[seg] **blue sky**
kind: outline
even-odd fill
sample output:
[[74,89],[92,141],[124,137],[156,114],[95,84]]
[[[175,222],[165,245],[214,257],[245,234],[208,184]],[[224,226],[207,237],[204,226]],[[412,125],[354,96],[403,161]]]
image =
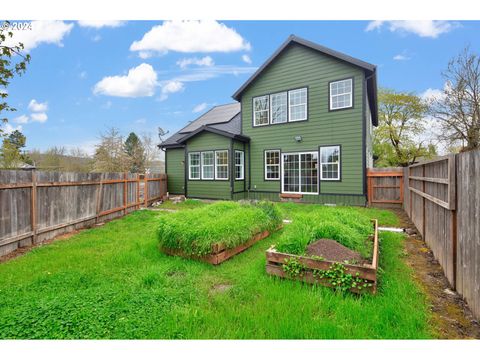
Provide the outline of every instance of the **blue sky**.
[[25,75],[14,79],[8,89],[9,101],[18,111],[9,115],[8,130],[19,127],[27,137],[27,148],[44,150],[51,146],[79,147],[91,153],[100,133],[113,125],[126,135],[131,131],[156,133],[158,125],[172,133],[214,105],[232,102],[231,96],[242,84],[276,49],[291,33],[377,65],[379,85],[399,90],[434,93],[443,87],[441,73],[451,58],[468,45],[476,52],[480,52],[480,22],[389,21],[381,22],[355,21],[263,21],[174,22],[152,21],[108,22],[65,22],[34,22],[31,30],[14,34],[28,46],[32,59]]

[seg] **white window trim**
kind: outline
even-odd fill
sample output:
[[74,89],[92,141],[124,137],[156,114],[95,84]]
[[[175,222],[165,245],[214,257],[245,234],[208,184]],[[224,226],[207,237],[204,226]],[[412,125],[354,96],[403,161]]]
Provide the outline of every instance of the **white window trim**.
[[[280,150],[265,150],[264,157],[264,180],[269,181],[277,181],[281,179],[281,154]],[[274,152],[278,153],[279,162],[277,165],[273,164],[267,164],[267,153],[272,153],[270,152]],[[267,165],[269,166],[273,166],[278,167],[278,171],[279,177],[277,178],[267,178]]]
[[[281,165],[282,163],[281,170],[281,192],[287,194],[299,194],[318,195],[319,193],[319,186],[318,173],[319,169],[317,167],[317,188],[317,192],[290,192],[284,191],[284,176],[283,172],[284,168],[284,155],[298,155],[299,157],[303,154],[316,154],[317,156],[317,166],[318,167],[320,163],[319,154],[318,152],[291,152],[289,153],[282,153],[281,156]],[[299,178],[299,187],[301,190],[301,168],[299,165],[299,170],[298,174]]]
[[[235,150],[235,175],[235,180],[244,180],[244,152],[240,150]],[[237,174],[236,169],[237,171],[237,167],[240,167],[241,169],[241,177],[237,178],[236,176]],[[239,164],[236,163],[237,158],[236,155],[237,153],[241,154],[240,160],[241,158],[241,163]]]
[[[200,175],[201,169],[201,161],[199,161],[199,165],[191,165],[192,155],[199,155],[200,158],[200,152],[190,152],[188,155],[188,164],[189,180],[200,180],[201,178],[201,173]],[[198,177],[193,178],[191,173],[192,167],[198,167],[199,170],[198,175],[199,173]]]
[[[272,125],[287,123],[288,122],[289,114],[289,102],[288,91],[284,91],[282,92],[274,93],[269,95],[269,106],[270,110],[269,119],[269,123]],[[272,96],[276,95],[280,95],[281,94],[285,94],[286,96],[286,107],[287,105],[286,113],[286,117],[285,121],[279,122],[273,122],[272,100]]]
[[[329,110],[332,111],[350,108],[353,108],[353,78],[348,78],[350,79],[346,79],[335,81],[330,82],[329,87]],[[335,96],[344,95],[349,93],[338,94],[336,95],[332,95],[332,85],[340,82],[344,82],[345,81],[350,81],[351,89],[350,94],[349,92],[350,98],[350,105],[348,106],[339,107],[333,108],[332,105],[332,97]]]
[[[229,175],[229,154],[228,150],[217,150],[219,151],[215,151],[214,159],[215,169],[215,180],[228,180],[229,178],[228,173]],[[221,152],[226,152],[227,154],[227,161],[226,165],[219,165],[217,161],[217,153],[223,153]],[[227,168],[227,176],[226,178],[222,178],[218,177],[218,166],[226,166]]]
[[[320,180],[325,181],[337,181],[341,179],[341,147],[338,145],[333,145],[331,146],[324,146],[320,147],[319,161],[320,173]],[[326,165],[331,164],[337,164],[333,162],[330,162],[322,163],[322,149],[326,149],[327,148],[338,148],[338,176],[335,178],[324,178],[323,175],[323,165],[326,164]]]
[[[215,176],[214,177],[215,167],[215,155],[214,151],[204,151],[206,152],[201,152],[201,179],[204,180],[214,180]],[[204,155],[207,154],[212,154],[213,159],[213,163],[210,165],[204,165]],[[205,177],[204,174],[204,166],[212,167],[212,177]]]
[[[304,121],[308,119],[308,89],[309,88],[305,87],[304,88],[300,88],[291,90],[288,91],[287,101],[288,111],[288,122],[291,122]],[[300,119],[292,120],[291,115],[290,95],[292,92],[296,92],[301,90],[305,90],[306,92],[306,101],[307,102],[294,105],[292,106],[300,106],[304,105],[305,107],[305,117]]]
[[[270,124],[270,96],[268,95],[264,95],[260,96],[257,96],[252,99],[253,122],[253,126],[255,127],[266,126]],[[268,106],[266,110],[259,110],[262,111],[266,111],[268,112],[267,117],[267,122],[264,124],[256,124],[256,115],[257,111],[255,109],[255,100],[261,98],[267,98],[268,104]]]

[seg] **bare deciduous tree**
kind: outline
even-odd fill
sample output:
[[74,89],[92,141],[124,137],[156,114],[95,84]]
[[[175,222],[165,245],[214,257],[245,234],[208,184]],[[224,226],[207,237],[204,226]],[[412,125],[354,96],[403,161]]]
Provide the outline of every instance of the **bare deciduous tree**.
[[100,135],[100,144],[96,145],[96,148],[94,158],[94,171],[105,172],[124,172],[129,171],[131,164],[131,159],[125,151],[123,138],[120,134],[118,129],[112,127]]
[[463,145],[464,150],[480,148],[480,56],[471,52],[469,48],[466,48],[457,56],[450,61],[447,68],[442,74],[445,80],[445,86],[442,95],[435,97],[431,100],[432,104],[432,114],[440,123],[442,127],[442,132],[439,138],[445,141],[451,146]]

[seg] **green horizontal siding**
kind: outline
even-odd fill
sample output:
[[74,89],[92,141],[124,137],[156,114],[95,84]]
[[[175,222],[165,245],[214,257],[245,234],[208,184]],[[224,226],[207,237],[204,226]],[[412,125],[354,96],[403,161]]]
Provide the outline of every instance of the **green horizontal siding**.
[[165,157],[166,157],[166,172],[168,176],[167,185],[169,193],[176,194],[184,194],[184,176],[185,172],[184,161],[184,151],[183,147],[178,149],[167,149]]
[[[230,179],[228,180],[187,180],[187,197],[193,197],[213,199],[231,199],[231,188]],[[202,132],[187,141],[187,152],[195,152],[219,150],[229,150],[230,169],[230,177],[232,173],[230,148],[231,146],[231,142],[230,138],[208,132]]]
[[[251,138],[251,189],[257,191],[280,191],[280,181],[264,181],[264,149],[279,149],[283,152],[318,151],[319,146],[334,145],[341,145],[341,181],[320,181],[320,192],[325,193],[354,194],[363,194],[363,143],[362,139],[363,105],[362,96],[364,75],[363,70],[299,45],[293,45],[285,50],[254,82],[242,95],[242,124],[243,134]],[[308,121],[259,127],[252,127],[252,97],[300,87],[308,87]],[[329,112],[328,82],[351,77],[354,79],[354,108]],[[297,143],[293,138],[302,135],[302,143]]]

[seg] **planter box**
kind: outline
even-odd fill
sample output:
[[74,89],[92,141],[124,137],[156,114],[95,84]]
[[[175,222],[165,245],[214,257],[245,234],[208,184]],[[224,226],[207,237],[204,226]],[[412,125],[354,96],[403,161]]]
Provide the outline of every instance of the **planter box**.
[[[308,283],[319,284],[331,287],[333,286],[325,279],[313,276],[313,270],[329,270],[331,266],[338,262],[326,260],[319,260],[308,257],[277,252],[272,246],[266,253],[267,264],[266,265],[266,273],[284,278],[303,281]],[[372,220],[373,226],[373,234],[369,237],[373,242],[373,254],[371,263],[363,265],[352,265],[341,263],[346,267],[346,272],[361,279],[365,280],[373,286],[360,290],[352,287],[351,291],[356,293],[367,292],[376,293],[377,285],[378,253],[378,220]],[[293,278],[283,270],[283,265],[290,259],[295,259],[304,266],[305,270],[301,275]]]
[[212,252],[209,254],[201,256],[199,255],[191,255],[185,254],[182,250],[169,248],[161,247],[161,251],[169,255],[176,256],[180,256],[186,258],[193,259],[209,263],[215,265],[217,265],[223,262],[254,245],[257,242],[271,235],[270,231],[265,231],[258,233],[252,237],[249,241],[234,248],[228,249],[221,243],[217,243],[212,245]]

